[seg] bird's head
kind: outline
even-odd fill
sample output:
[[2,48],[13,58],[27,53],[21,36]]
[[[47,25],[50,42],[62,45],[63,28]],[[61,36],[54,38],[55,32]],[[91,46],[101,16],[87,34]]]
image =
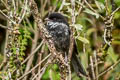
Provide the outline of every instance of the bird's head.
[[55,22],[60,22],[64,23],[68,25],[68,23],[65,17],[60,13],[54,12],[55,13],[51,13],[48,17],[48,18],[45,19],[47,20],[50,21],[48,20]]

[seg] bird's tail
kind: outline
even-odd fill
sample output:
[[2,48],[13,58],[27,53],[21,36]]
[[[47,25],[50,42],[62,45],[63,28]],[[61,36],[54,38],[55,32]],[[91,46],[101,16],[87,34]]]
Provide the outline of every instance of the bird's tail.
[[82,76],[86,76],[87,78],[87,75],[81,63],[76,54],[73,53],[71,62],[75,72],[76,72],[79,77]]
[[74,69],[74,70],[79,77],[84,76],[88,77],[86,76],[88,76],[84,68],[83,67],[83,66],[80,61],[80,60],[77,56],[78,52],[77,49],[77,45],[75,44],[75,40],[74,42],[74,46],[73,53],[71,58],[71,62]]

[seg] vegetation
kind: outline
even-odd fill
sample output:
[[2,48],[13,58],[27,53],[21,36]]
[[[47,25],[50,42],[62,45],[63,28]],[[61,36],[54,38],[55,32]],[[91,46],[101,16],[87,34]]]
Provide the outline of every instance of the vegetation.
[[[120,80],[120,0],[0,0],[0,80],[63,80],[67,79],[72,80],[108,80]],[[73,36],[76,41],[78,52],[79,52],[78,57],[80,58],[83,65],[85,69],[88,74],[88,78],[83,76],[79,78],[70,66],[69,62],[64,64],[64,59],[57,54],[60,52],[55,51],[53,42],[50,40],[52,40],[47,32],[44,28],[44,19],[52,12],[58,12],[64,15],[67,19],[70,25],[71,30],[73,35],[71,38],[71,46],[69,54],[71,55],[72,51]],[[67,75],[69,77],[63,77],[64,69],[69,71]],[[60,66],[61,62],[64,67],[68,67],[63,69],[63,72]],[[58,64],[55,64],[57,60],[59,60]]]

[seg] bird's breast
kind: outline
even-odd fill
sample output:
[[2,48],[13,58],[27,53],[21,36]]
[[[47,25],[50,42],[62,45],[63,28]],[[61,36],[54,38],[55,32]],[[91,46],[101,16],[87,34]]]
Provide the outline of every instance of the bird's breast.
[[48,22],[46,27],[48,31],[53,38],[56,49],[60,51],[67,51],[69,47],[70,41],[70,31],[69,26],[63,23],[57,22]]

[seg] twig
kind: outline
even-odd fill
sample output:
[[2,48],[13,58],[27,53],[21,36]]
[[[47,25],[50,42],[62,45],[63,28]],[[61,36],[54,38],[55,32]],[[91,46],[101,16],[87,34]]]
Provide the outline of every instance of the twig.
[[56,5],[57,5],[60,0],[56,0],[55,6],[53,6],[52,12],[56,12],[55,11],[57,7]]
[[[30,54],[32,54],[32,53],[36,47],[37,45],[37,44],[39,33],[36,25],[35,28],[35,32],[34,36],[35,34],[33,41],[31,52]],[[28,72],[31,66],[33,61],[34,55],[32,55],[29,59],[27,63],[26,68],[24,74],[25,72],[26,74],[27,70]],[[27,75],[24,79],[25,80],[27,79]]]
[[25,60],[21,63],[23,65],[31,56],[35,54],[42,45],[43,44],[43,40],[35,49]]
[[27,9],[28,0],[25,0],[25,3],[21,12],[21,17],[18,23],[19,24],[20,24],[24,17],[26,13]]
[[98,63],[96,53],[96,51],[94,51],[94,57],[95,63],[95,67],[96,71],[95,69],[96,73],[95,71],[96,77],[95,75],[96,79],[97,80],[98,80]]
[[16,10],[15,1],[13,0],[12,1],[12,2],[14,9],[14,13]]
[[19,78],[16,80],[19,80],[26,76],[26,75],[30,73],[40,65],[42,64],[40,63],[42,63],[52,55],[50,54],[47,56],[40,62],[29,71],[24,74]]
[[[46,65],[36,74],[35,75],[32,79],[33,80],[39,75],[40,75],[40,79],[45,72],[47,65]],[[39,73],[40,71],[41,73]],[[38,80],[40,80],[39,78]],[[41,72],[41,71],[42,71],[43,72]]]
[[109,11],[108,4],[108,0],[105,0],[105,5],[106,11],[106,15],[109,15]]
[[86,1],[82,0],[81,6],[80,7],[78,11],[78,16],[80,14],[83,8],[83,6],[85,2]]
[[107,69],[100,73],[97,78],[98,78],[107,72],[113,70],[120,62],[120,58],[119,60]]
[[7,10],[9,9],[6,3],[2,0],[1,1]]
[[120,8],[120,6],[112,12],[111,15],[114,15]]
[[[42,58],[42,55],[44,54],[40,54],[41,53],[45,53],[44,48],[45,50],[45,45],[43,45],[42,48],[39,54],[38,54],[39,56],[38,63],[41,62]],[[40,65],[38,68],[38,72],[39,74],[37,80],[40,80],[41,78],[41,72],[40,71],[42,66]]]
[[10,18],[10,17],[3,13],[1,9],[0,12],[3,16],[4,16],[14,24],[16,24],[16,22],[11,19]]
[[0,23],[0,27],[5,28],[3,29],[8,29],[7,26],[5,26],[1,24]]
[[72,21],[71,33],[70,40],[70,45],[68,57],[69,61],[71,61],[72,53],[73,53],[73,49],[74,47],[72,46],[76,43],[74,43],[75,41],[73,37],[73,35],[74,27],[73,27],[75,23],[76,16],[75,15],[75,1],[73,0],[71,0],[72,14],[71,12],[72,18],[71,22]]
[[85,2],[91,10],[98,14],[101,18],[101,19],[105,20],[106,19],[102,16],[94,9],[92,7],[87,1],[88,0],[84,0]]
[[94,67],[92,56],[90,56],[91,67],[92,75],[93,80],[95,80],[95,76]]
[[45,0],[44,4],[43,5],[43,10],[45,8],[48,1],[49,0]]
[[52,69],[49,70],[50,80],[53,80],[52,75]]
[[65,0],[62,0],[62,3],[58,11],[59,13],[61,11],[65,3]]

